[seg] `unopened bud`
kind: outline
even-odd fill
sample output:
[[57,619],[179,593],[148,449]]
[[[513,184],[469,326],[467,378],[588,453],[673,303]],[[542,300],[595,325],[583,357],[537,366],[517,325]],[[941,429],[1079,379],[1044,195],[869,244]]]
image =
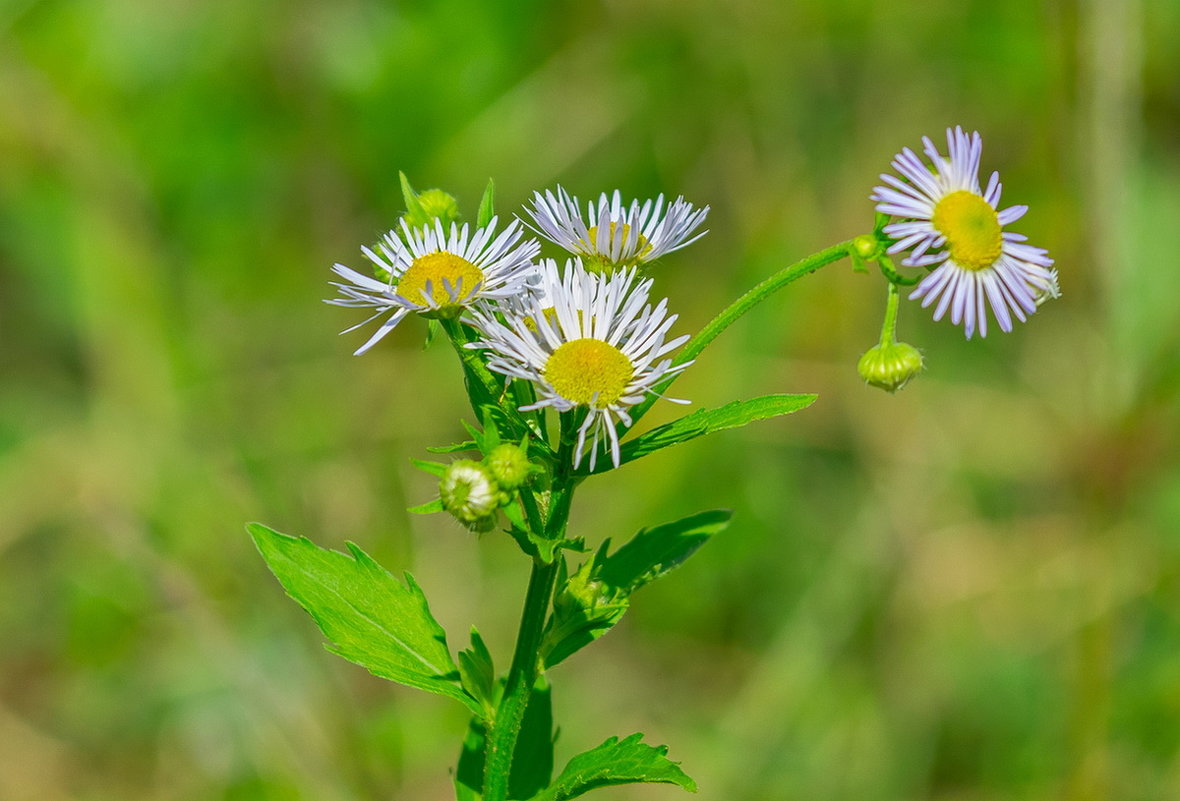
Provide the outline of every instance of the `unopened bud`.
[[444,509],[469,528],[479,531],[490,530],[494,525],[496,512],[500,499],[499,487],[487,467],[480,463],[470,460],[459,460],[449,465],[440,480],[439,493]]
[[869,384],[894,393],[903,387],[924,369],[922,354],[910,344],[894,342],[875,346],[862,355],[857,366],[860,376]]
[[877,237],[869,234],[864,234],[854,238],[852,244],[856,255],[865,260],[872,260],[879,256],[882,248],[882,243]]
[[434,227],[436,218],[441,221],[445,230],[460,217],[456,199],[451,195],[440,189],[428,189],[418,194],[417,198],[420,209],[407,213],[404,219],[411,228],[420,228],[426,226]]
[[500,488],[509,492],[517,489],[527,482],[532,472],[532,467],[524,450],[515,444],[505,443],[493,448],[485,459],[485,463],[493,478]]

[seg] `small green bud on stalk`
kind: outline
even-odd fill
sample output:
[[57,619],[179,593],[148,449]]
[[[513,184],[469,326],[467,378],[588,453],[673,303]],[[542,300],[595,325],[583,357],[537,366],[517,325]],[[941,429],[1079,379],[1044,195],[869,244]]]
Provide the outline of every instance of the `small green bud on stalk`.
[[484,463],[501,489],[510,492],[519,488],[527,482],[533,472],[533,468],[528,459],[526,452],[516,444],[504,443],[492,449],[485,459]]
[[470,460],[458,460],[448,466],[440,479],[439,493],[444,509],[466,526],[475,531],[487,531],[494,527],[496,514],[502,495],[500,489],[488,468],[483,464]]
[[889,342],[877,345],[862,355],[857,366],[860,375],[867,383],[892,393],[902,388],[924,369],[923,356],[916,348],[906,343]]

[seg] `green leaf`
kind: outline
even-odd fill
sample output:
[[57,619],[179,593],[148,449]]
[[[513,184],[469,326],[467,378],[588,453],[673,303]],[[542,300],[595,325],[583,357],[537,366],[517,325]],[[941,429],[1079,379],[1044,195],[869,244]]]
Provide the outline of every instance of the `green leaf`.
[[[630,592],[663,575],[681,564],[712,536],[726,529],[733,514],[728,510],[711,510],[638,532],[632,539],[612,554],[601,559],[596,575],[609,587]],[[604,543],[600,553],[605,553],[608,542]]]
[[[621,463],[632,461],[660,449],[696,438],[717,431],[744,426],[748,423],[798,411],[812,404],[818,396],[813,394],[775,394],[744,400],[735,401],[715,409],[702,409],[649,431],[623,444],[621,448]],[[613,468],[609,461],[599,467],[595,472],[603,472]]]
[[407,508],[407,511],[414,514],[431,514],[445,511],[441,498],[437,498],[433,500],[419,505]]
[[490,178],[480,203],[477,215],[477,226],[482,228],[487,225],[495,215],[494,208],[494,181]]
[[491,655],[477,630],[472,626],[471,633],[471,648],[460,651],[458,655],[458,661],[461,680],[464,689],[484,705],[486,715],[490,716],[495,707],[495,673]]
[[481,801],[482,797],[486,746],[486,722],[478,715],[471,719],[462,745],[454,779],[457,801]]
[[407,572],[405,585],[353,544],[347,544],[352,556],[318,547],[308,539],[287,536],[255,522],[246,526],[263,558],[285,589],[315,620],[332,645],[329,650],[368,669],[377,676],[458,700],[475,714],[483,714],[483,706],[460,687],[458,670],[448,650],[444,630],[432,617],[422,591]]
[[440,478],[444,475],[448,465],[444,463],[422,460],[411,458],[410,460],[413,465],[424,472]]
[[619,622],[627,611],[631,593],[681,564],[712,536],[726,528],[731,517],[729,510],[711,510],[638,532],[631,540],[612,554],[607,553],[611,540],[604,541],[592,560],[585,563],[569,578],[560,577],[553,615],[546,629],[541,652],[546,668],[551,667],[602,636]]
[[420,201],[418,195],[411,186],[404,172],[399,172],[400,184],[407,212],[407,217],[416,222],[421,221],[427,221],[429,216]]
[[477,450],[477,444],[472,440],[465,441],[444,446],[433,446],[425,448],[428,452],[436,454],[448,454],[467,451]]
[[573,757],[550,787],[533,797],[532,801],[566,801],[598,788],[629,783],[667,783],[676,785],[690,792],[697,792],[696,784],[674,763],[666,758],[667,746],[652,747],[641,742],[643,734],[634,734],[621,741],[613,737],[594,749]]

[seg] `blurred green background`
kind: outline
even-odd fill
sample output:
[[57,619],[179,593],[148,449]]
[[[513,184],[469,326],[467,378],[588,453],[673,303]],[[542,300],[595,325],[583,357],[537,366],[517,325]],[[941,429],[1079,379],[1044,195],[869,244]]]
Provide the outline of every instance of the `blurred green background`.
[[[1006,201],[1032,206],[1016,228],[1058,258],[1064,295],[1012,334],[965,342],[961,330],[905,303],[899,335],[924,349],[930,370],[896,397],[862,386],[854,363],[878,334],[885,284],[834,265],[774,298],[725,334],[677,386],[700,407],[772,391],[821,393],[811,410],[656,455],[585,486],[573,525],[593,542],[712,506],[736,509],[735,525],[672,577],[643,591],[621,627],[555,673],[560,761],[613,735],[644,729],[699,781],[705,800],[1180,799],[1180,99],[1180,4],[1171,0],[958,0],[491,2],[8,0],[0,2],[0,799],[317,799],[444,799],[465,719],[457,705],[392,686],[323,651],[318,631],[268,574],[241,526],[253,518],[332,547],[353,539],[392,569],[413,569],[455,645],[473,620],[506,665],[528,568],[506,536],[474,538],[443,518],[406,515],[433,490],[407,460],[457,436],[464,403],[451,352],[421,349],[422,326],[411,320],[364,358],[349,355],[366,335],[335,336],[361,313],[323,305],[332,261],[360,265],[359,247],[399,217],[398,169],[420,187],[446,187],[472,212],[488,176],[496,177],[501,213],[559,182],[584,197],[619,186],[627,195],[678,194],[712,207],[707,238],[658,266],[658,282],[689,333],[750,284],[787,262],[871,227],[870,190],[895,151],[957,123],[984,133],[984,169],[1002,171]],[[601,790],[601,798],[673,800],[675,788]]]

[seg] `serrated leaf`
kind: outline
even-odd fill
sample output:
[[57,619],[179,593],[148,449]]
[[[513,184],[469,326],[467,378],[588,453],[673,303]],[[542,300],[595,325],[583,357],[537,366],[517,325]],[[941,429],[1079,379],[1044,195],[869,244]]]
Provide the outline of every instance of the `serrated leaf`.
[[632,539],[612,554],[608,553],[610,539],[604,542],[591,560],[583,564],[572,577],[559,576],[558,593],[553,615],[546,629],[542,647],[542,656],[546,668],[550,668],[605,634],[619,622],[629,608],[629,597],[636,590],[680,565],[711,537],[725,528],[731,517],[729,510],[711,510],[638,532]]
[[573,757],[551,786],[534,796],[530,801],[567,801],[597,788],[630,783],[667,783],[676,785],[690,792],[697,792],[695,782],[684,773],[677,764],[666,758],[667,746],[654,747],[642,743],[642,734],[634,734],[621,741],[613,737],[596,748]]
[[437,498],[433,500],[419,505],[407,508],[407,512],[415,514],[431,514],[445,511],[441,498]]
[[607,586],[630,592],[665,574],[682,563],[712,536],[726,528],[732,516],[730,510],[711,510],[638,532],[632,539],[613,553],[601,559],[597,575]]
[[[660,449],[718,431],[742,426],[755,421],[796,412],[812,404],[818,396],[813,394],[775,394],[744,400],[735,401],[715,409],[702,409],[651,430],[623,444],[621,448],[621,463],[632,461]],[[594,472],[603,472],[613,468],[608,461]]]
[[491,220],[495,215],[494,208],[494,181],[489,177],[489,181],[481,200],[477,215],[477,226],[481,228],[489,224]]
[[407,572],[405,585],[353,544],[348,544],[350,555],[318,547],[308,539],[288,536],[253,522],[246,527],[267,564],[289,594],[311,615],[331,644],[329,650],[389,680],[456,699],[476,714],[482,714],[482,706],[460,687],[457,668],[448,649],[443,628],[433,619],[422,591]]
[[484,704],[486,714],[490,715],[495,706],[495,673],[491,655],[484,642],[476,629],[471,627],[471,648],[460,651],[458,655],[458,663],[462,685],[471,695]]

